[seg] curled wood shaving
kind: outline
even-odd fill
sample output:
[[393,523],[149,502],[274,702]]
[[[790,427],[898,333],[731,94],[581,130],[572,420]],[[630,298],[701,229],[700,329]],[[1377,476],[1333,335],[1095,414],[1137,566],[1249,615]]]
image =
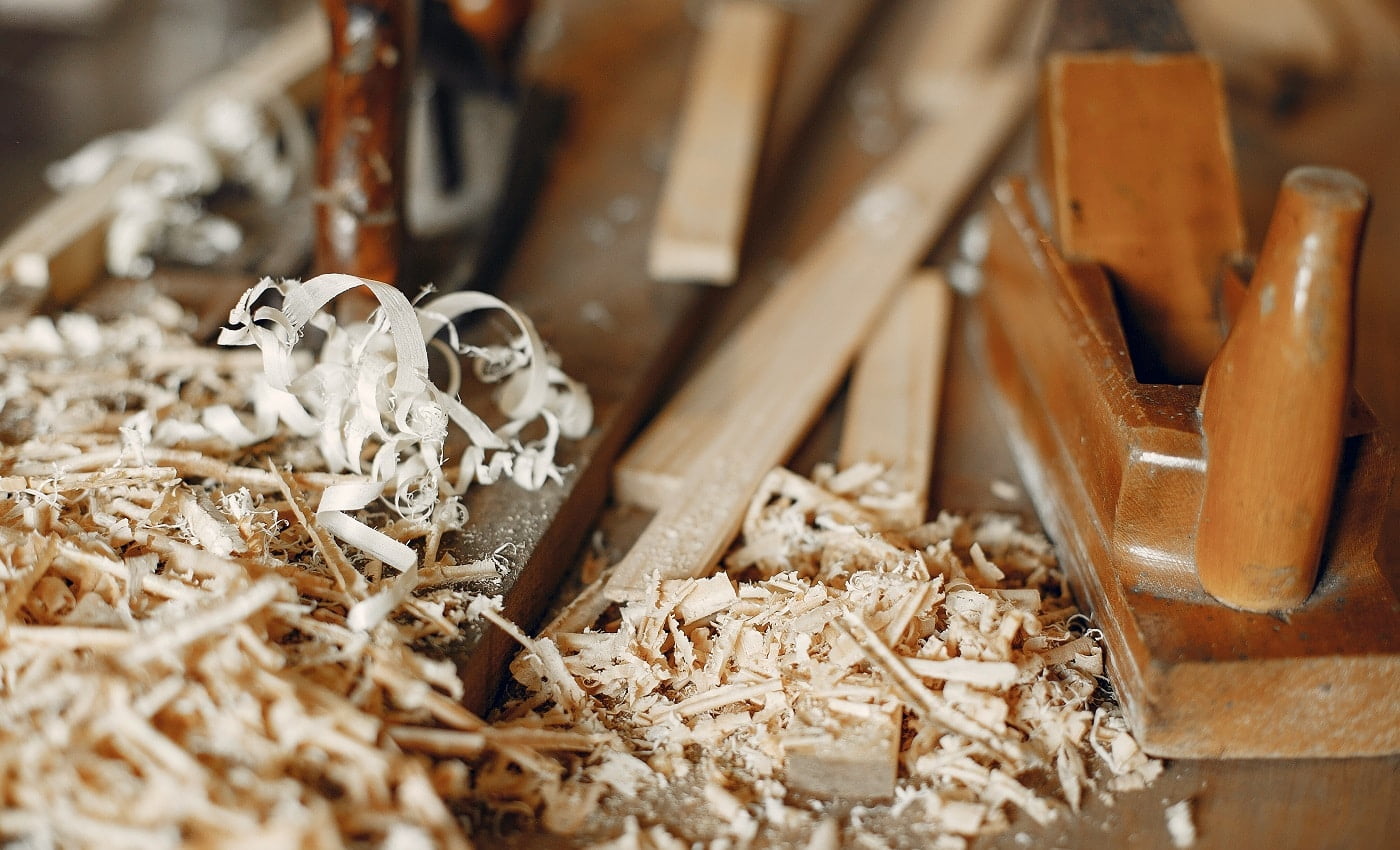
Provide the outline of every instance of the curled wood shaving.
[[144,278],[153,273],[158,258],[207,266],[225,259],[242,246],[243,230],[235,220],[210,212],[205,203],[218,189],[239,186],[266,210],[281,207],[298,195],[308,200],[313,150],[310,129],[301,110],[285,97],[276,97],[263,110],[241,100],[225,97],[212,100],[194,113],[141,130],[120,132],[94,140],[69,157],[48,167],[49,184],[60,190],[92,184],[119,168],[127,179],[113,201],[112,219],[105,234],[106,267],[114,276]]
[[[345,503],[325,504],[337,487],[360,487],[392,508],[396,469],[423,470],[423,396],[404,392],[385,414],[383,386],[367,385],[372,438],[397,447],[400,463],[359,468],[318,429],[301,429],[328,408],[311,403],[316,366],[337,355],[289,353],[277,363],[284,383],[264,377],[265,352],[200,349],[187,334],[188,320],[168,302],[146,292],[136,310],[105,322],[82,314],[39,319],[0,332],[0,843],[21,846],[126,847],[228,846],[282,848],[353,846],[468,848],[470,841],[448,803],[483,790],[469,761],[500,752],[545,774],[559,770],[550,752],[588,752],[596,742],[588,732],[522,724],[498,731],[462,707],[463,685],[452,662],[435,658],[431,636],[456,634],[476,597],[448,586],[456,577],[482,574],[476,565],[453,565],[436,550],[443,533],[467,521],[450,483],[434,482],[427,511],[389,521]],[[508,343],[493,366],[514,430],[485,432],[508,453],[518,448],[521,419],[553,414],[561,431],[586,427],[586,396],[548,361],[536,334],[526,343]],[[376,377],[401,390],[416,361],[393,359],[395,321],[321,330],[375,352]],[[322,521],[331,509],[389,541],[412,560],[388,565]],[[424,320],[409,311],[410,339],[420,346],[452,312],[449,305]],[[550,474],[539,452],[525,482],[538,487]],[[283,312],[302,306],[283,330],[317,311],[288,296]],[[420,558],[436,580],[431,588],[414,586]],[[279,317],[261,313],[249,321],[260,329]],[[541,658],[554,646],[534,641]],[[562,672],[562,658],[543,665]]]

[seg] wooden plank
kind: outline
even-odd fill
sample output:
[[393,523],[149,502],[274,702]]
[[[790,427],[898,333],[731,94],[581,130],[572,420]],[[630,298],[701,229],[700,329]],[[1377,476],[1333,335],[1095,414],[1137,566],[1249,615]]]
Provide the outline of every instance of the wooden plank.
[[896,294],[857,361],[850,381],[838,458],[840,468],[868,461],[886,466],[885,480],[894,492],[915,494],[907,515],[899,519],[913,526],[926,515],[952,310],[952,292],[941,272],[929,270],[916,273]]
[[615,567],[604,593],[612,601],[636,596],[651,573],[677,578],[696,575],[712,565],[737,529],[747,502],[763,476],[789,453],[827,401],[896,286],[948,222],[1021,115],[1031,89],[1029,72],[1010,68],[1004,74],[987,81],[977,108],[959,119],[920,129],[888,161],[819,243],[741,329],[685,388],[654,425],[682,434],[714,426],[713,437],[686,449],[680,459],[684,472],[679,493],[666,502],[626,558]]
[[995,66],[1015,24],[1026,10],[1024,0],[942,0],[923,31],[900,83],[900,95],[903,106],[913,113],[926,116],[945,114],[967,102],[972,79]]
[[[105,274],[104,238],[118,191],[140,177],[145,167],[137,161],[122,161],[97,182],[59,194],[0,244],[0,303],[5,305],[1,312],[12,317],[27,314],[45,300],[60,304],[69,303]],[[209,104],[221,98],[232,98],[260,106],[289,93],[304,96],[315,90],[311,80],[325,63],[328,41],[320,9],[313,7],[282,28],[243,60],[211,78],[182,99],[162,118],[162,123],[197,121]]]
[[737,275],[739,255],[786,23],[786,13],[765,0],[725,0],[715,6],[701,35],[655,222],[648,262],[649,272],[658,280],[731,284]]

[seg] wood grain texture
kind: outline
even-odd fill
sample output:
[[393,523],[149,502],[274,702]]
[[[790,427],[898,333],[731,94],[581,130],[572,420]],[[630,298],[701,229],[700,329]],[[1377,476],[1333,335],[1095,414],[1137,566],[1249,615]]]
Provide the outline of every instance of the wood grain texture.
[[648,260],[649,273],[658,280],[732,284],[737,274],[742,241],[788,15],[774,4],[758,0],[725,0],[711,6],[707,23],[700,33],[676,136],[656,216]]
[[952,291],[940,271],[917,272],[891,299],[889,306],[861,352],[852,371],[837,462],[842,469],[861,462],[879,463],[887,469],[884,479],[893,491],[915,495],[909,511],[899,519],[911,525],[921,522],[927,512],[938,418],[952,313]]
[[[942,0],[928,21],[901,80],[899,93],[903,106],[912,113],[936,118],[966,104],[972,79],[994,67],[1014,28],[1022,16],[1029,14],[1026,0]],[[1044,0],[1032,0],[1032,4],[1040,4]]]
[[698,418],[715,429],[706,441],[680,447],[684,470],[678,495],[667,501],[627,557],[615,567],[604,594],[615,601],[636,595],[654,571],[669,579],[692,576],[710,567],[736,531],[748,501],[764,475],[788,455],[827,402],[893,290],[946,224],[1019,118],[1030,91],[1025,72],[1010,71],[986,86],[981,108],[960,119],[920,129],[886,163],[817,246],[656,421],[675,415],[684,431]]
[[1199,383],[1223,338],[1211,290],[1225,260],[1244,252],[1244,234],[1223,92],[1217,68],[1205,59],[1187,54],[1146,56],[1129,53],[1056,54],[1047,63],[1042,118],[1043,178],[1050,197],[1059,244],[1069,258],[1091,258],[1108,268],[1124,306],[1134,364],[1143,383]]
[[1206,457],[1203,505],[1196,540],[1196,568],[1205,589],[1225,604],[1251,611],[1290,610],[1303,602],[1313,591],[1332,505],[1351,386],[1355,274],[1369,199],[1365,185],[1345,171],[1310,167],[1295,169],[1285,179],[1245,305],[1206,377],[1201,408]]

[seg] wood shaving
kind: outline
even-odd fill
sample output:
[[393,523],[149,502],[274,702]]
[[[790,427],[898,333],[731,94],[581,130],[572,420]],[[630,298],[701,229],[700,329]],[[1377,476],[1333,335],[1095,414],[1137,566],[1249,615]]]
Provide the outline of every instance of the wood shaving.
[[[1105,793],[1145,786],[1161,771],[1161,763],[1144,755],[1104,691],[1102,647],[1073,602],[1045,538],[1022,532],[1011,518],[990,515],[973,522],[947,513],[920,527],[900,526],[898,500],[864,498],[881,478],[877,470],[819,468],[810,480],[782,469],[770,475],[748,511],[741,536],[715,576],[653,582],[643,595],[587,629],[551,633],[557,656],[524,651],[511,667],[522,691],[502,711],[496,728],[521,726],[589,735],[599,743],[589,754],[558,752],[545,764],[532,764],[501,750],[484,755],[477,777],[493,794],[473,802],[478,819],[547,831],[571,846],[651,847],[647,827],[662,827],[690,846],[808,846],[953,847],[1004,830],[1019,816],[1044,825],[1081,805],[1086,791]],[[604,787],[589,815],[558,814]],[[567,699],[559,682],[560,664],[571,681]]]
[[144,278],[154,271],[157,258],[207,266],[221,261],[241,248],[243,228],[230,218],[210,212],[207,201],[219,190],[237,186],[266,210],[286,205],[296,194],[307,195],[312,170],[313,140],[304,115],[285,95],[273,98],[264,110],[236,98],[222,97],[211,100],[194,113],[141,130],[119,132],[94,140],[69,157],[48,167],[47,180],[58,191],[94,183],[120,168],[128,179],[114,199],[112,217],[105,234],[106,270],[114,276]]
[[1189,798],[1168,806],[1165,810],[1166,827],[1174,847],[1184,849],[1195,845],[1197,838],[1197,833],[1193,813],[1193,805]]
[[[493,559],[457,566],[440,558],[441,532],[467,520],[455,497],[463,483],[508,477],[528,487],[548,482],[553,444],[529,452],[517,424],[483,431],[421,382],[401,384],[413,361],[392,359],[406,333],[395,319],[340,329],[315,316],[324,296],[347,281],[282,286],[282,308],[259,306],[269,284],[239,305],[246,334],[269,333],[252,369],[246,351],[197,348],[179,311],[159,299],[112,321],[70,315],[0,332],[0,616],[0,837],[39,846],[469,846],[468,833],[540,829],[578,846],[669,848],[699,843],[954,847],[1006,828],[1018,815],[1045,824],[1085,795],[1141,788],[1159,773],[1101,692],[1102,650],[1068,595],[1048,544],[1001,516],[901,526],[899,500],[865,491],[881,479],[870,471],[819,469],[811,481],[779,469],[767,478],[720,573],[688,581],[660,581],[591,628],[531,638],[501,616],[498,600],[453,589],[454,578],[495,574]],[[552,419],[548,441],[586,421],[586,396],[546,358],[522,320],[530,344],[475,351],[501,385],[507,417]],[[511,667],[520,689],[493,724],[465,711],[455,665],[435,658],[431,642],[474,618],[492,622],[524,647]],[[369,365],[364,407],[329,403],[316,363]],[[472,449],[456,482],[442,471],[438,427],[462,425]],[[495,307],[482,296],[414,320],[418,346],[464,308]],[[337,514],[413,553],[411,565],[380,557]],[[290,347],[305,326],[326,334],[320,361]],[[397,499],[403,472],[429,477],[423,501]],[[346,485],[382,499],[376,506],[326,498]],[[327,361],[325,350],[374,354],[382,360]],[[423,417],[427,403],[442,404],[444,417]],[[397,463],[373,461],[392,444]]]
[[[480,576],[479,565],[453,565],[426,542],[467,521],[451,483],[439,478],[413,518],[394,517],[395,469],[423,470],[423,407],[400,420],[384,399],[413,362],[394,358],[393,319],[339,328],[307,311],[327,340],[320,355],[201,349],[187,333],[192,323],[172,304],[147,291],[115,319],[68,314],[0,331],[0,844],[39,847],[470,847],[467,834],[447,803],[476,790],[470,760],[499,749],[535,769],[558,770],[549,751],[589,752],[596,744],[590,734],[539,725],[494,729],[460,705],[464,689],[454,664],[440,658],[433,645],[469,619],[475,595],[447,586],[454,578]],[[530,330],[531,341],[485,352],[503,385],[508,425],[481,438],[511,456],[529,419],[547,414],[577,430],[581,390],[563,377]],[[352,438],[316,420],[344,424],[316,403],[316,366],[334,362],[337,334],[375,356],[354,361],[386,383],[359,381],[376,418],[362,444],[393,443],[400,462],[361,469],[344,452]],[[350,485],[386,499],[364,510],[343,503],[330,508],[410,553],[412,563],[388,565],[325,523],[326,495]],[[549,460],[538,451],[522,483],[538,486],[551,478]],[[413,320],[412,331],[429,337],[460,309]],[[281,307],[295,310],[297,284],[288,284]],[[424,556],[432,587],[412,581]],[[280,317],[258,312],[249,323],[262,328]],[[462,406],[440,389],[428,400]],[[261,367],[281,368],[282,386]]]

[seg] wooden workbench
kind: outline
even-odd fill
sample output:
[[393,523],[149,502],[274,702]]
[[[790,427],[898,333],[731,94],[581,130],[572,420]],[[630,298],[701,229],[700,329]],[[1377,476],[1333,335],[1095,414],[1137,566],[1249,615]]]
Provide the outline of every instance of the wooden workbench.
[[[564,491],[491,505],[498,492],[473,505],[475,517],[499,522],[465,545],[484,552],[511,536],[529,538],[518,557],[565,565],[587,531],[604,496],[608,464],[642,416],[647,386],[661,383],[686,342],[684,316],[704,327],[679,368],[693,367],[829,222],[884,151],[861,149],[851,98],[854,85],[888,93],[894,123],[894,80],[912,36],[933,5],[917,0],[886,3],[840,82],[828,92],[822,114],[806,131],[783,177],[758,201],[739,286],[714,299],[674,286],[642,283],[647,221],[673,121],[692,32],[679,0],[592,0],[562,4],[558,36],[535,57],[536,72],[546,81],[574,92],[573,121],[563,141],[551,181],[501,292],[531,313],[574,373],[590,383],[610,428],[563,460],[582,460]],[[1112,807],[1093,799],[1079,816],[1043,829],[1019,820],[1010,832],[977,844],[986,847],[1170,847],[1163,817],[1164,804],[1192,798],[1201,847],[1384,847],[1400,838],[1400,757],[1335,761],[1178,761],[1148,790],[1121,795]],[[1393,433],[1400,428],[1400,290],[1390,279],[1400,260],[1400,162],[1389,143],[1400,131],[1394,98],[1400,90],[1400,68],[1390,74],[1308,95],[1297,113],[1281,119],[1260,104],[1236,104],[1239,158],[1250,232],[1257,246],[1278,181],[1288,166],[1309,160],[1349,166],[1369,182],[1377,201],[1363,264],[1358,306],[1358,384]],[[990,482],[1018,480],[956,320],[932,498],[933,504],[959,510],[997,509],[1032,516],[1027,502],[994,496]],[[823,420],[793,463],[800,467],[831,455],[840,407]],[[640,523],[636,513],[614,509],[603,519],[609,550],[622,551]],[[1380,557],[1394,585],[1400,572],[1400,510],[1393,503]],[[632,294],[629,308],[600,315],[586,305],[613,301],[620,286]],[[651,361],[625,370],[633,386],[609,385],[607,376],[634,362],[640,351]],[[608,211],[619,198],[637,202],[640,213],[629,219]],[[563,507],[563,521],[546,530],[537,517]],[[26,147],[25,166],[42,160]]]

